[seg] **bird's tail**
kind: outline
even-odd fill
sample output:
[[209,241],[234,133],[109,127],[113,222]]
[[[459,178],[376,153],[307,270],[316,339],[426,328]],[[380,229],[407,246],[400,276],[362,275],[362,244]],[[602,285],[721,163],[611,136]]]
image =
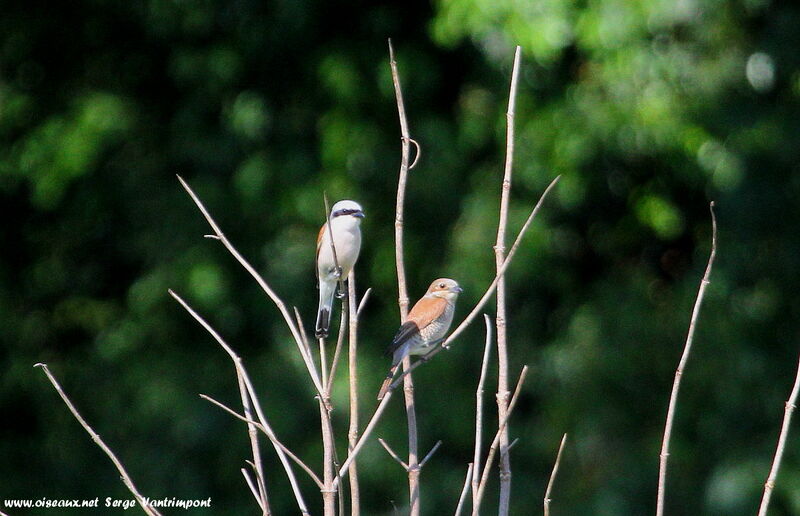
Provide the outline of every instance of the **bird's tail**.
[[327,337],[329,329],[332,309],[333,299],[336,288],[336,282],[331,282],[322,280],[319,286],[319,302],[315,330],[315,336],[318,338]]
[[397,365],[392,366],[386,378],[382,384],[377,399],[379,402],[383,399],[388,391],[390,386],[400,364],[395,364]]

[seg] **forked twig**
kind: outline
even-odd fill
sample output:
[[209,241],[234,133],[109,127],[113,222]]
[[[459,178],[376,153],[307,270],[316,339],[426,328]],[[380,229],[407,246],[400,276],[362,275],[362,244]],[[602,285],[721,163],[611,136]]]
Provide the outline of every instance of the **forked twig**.
[[689,328],[683,353],[676,371],[669,403],[666,420],[659,465],[659,473],[656,514],[658,516],[663,516],[664,512],[665,490],[667,462],[669,454],[669,446],[680,384],[684,369],[690,353],[697,320],[706,289],[709,283],[710,274],[716,253],[717,233],[717,228],[714,210],[714,201],[709,204],[712,221],[712,239],[711,250],[704,275],[701,281],[691,317]]
[[117,469],[124,484],[133,495],[144,512],[150,516],[160,516],[160,512],[148,505],[145,499],[138,491],[129,475],[122,464],[113,452],[85,420],[75,407],[45,363],[38,363],[33,367],[39,367],[44,371],[47,377],[72,414],[99,448],[109,457]]
[[183,187],[188,193],[215,233],[215,239],[219,240],[224,246],[255,280],[276,306],[282,315],[296,343],[319,396],[323,395],[322,385],[311,355],[306,353],[301,334],[294,322],[290,313],[285,304],[272,289],[263,278],[239,252],[226,237],[198,197],[185,180],[179,174],[177,177]]
[[494,458],[496,454],[502,430],[506,427],[515,407],[529,368],[526,364],[521,371],[515,390],[508,407],[508,411],[505,418],[499,423],[497,432],[491,444],[479,486],[476,502],[473,507],[473,516],[479,515],[480,506],[488,479],[488,474],[492,466]]
[[550,516],[550,510],[549,510],[551,499],[551,493],[558,470],[562,454],[568,434],[565,433],[562,438],[551,474],[549,479],[544,497],[544,516]]
[[467,493],[469,489],[471,479],[473,476],[473,464],[469,462],[465,481],[459,499],[454,515],[456,516],[460,516],[466,497]]
[[759,510],[758,516],[766,516],[767,514],[772,492],[774,488],[777,476],[781,463],[791,422],[792,414],[796,406],[796,402],[800,388],[800,364],[799,364],[793,388],[785,406],[784,416],[775,454],[769,475],[765,484],[764,491]]
[[406,471],[408,471],[409,467],[388,444],[384,439],[378,437],[378,441],[391,457]]
[[309,514],[295,476],[285,452],[278,444],[278,440],[275,436],[264,414],[249,377],[242,363],[241,359],[210,324],[192,308],[176,293],[170,289],[169,293],[217,342],[229,356],[246,387],[248,395],[252,402],[259,421],[270,439],[289,480],[292,490],[301,513],[305,515]]

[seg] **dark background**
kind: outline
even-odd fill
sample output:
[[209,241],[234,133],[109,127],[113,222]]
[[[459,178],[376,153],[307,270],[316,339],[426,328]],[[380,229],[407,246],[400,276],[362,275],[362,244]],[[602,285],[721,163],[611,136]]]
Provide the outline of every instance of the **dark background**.
[[[197,397],[203,392],[235,406],[239,395],[229,358],[166,293],[172,287],[203,313],[245,358],[277,435],[319,470],[318,412],[296,348],[278,312],[249,276],[218,243],[201,237],[210,230],[174,176],[178,172],[194,187],[233,242],[290,305],[297,305],[309,325],[316,305],[313,270],[314,236],[323,219],[322,195],[359,200],[367,212],[364,247],[357,269],[359,289],[374,288],[360,331],[363,421],[388,363],[381,353],[399,323],[393,255],[393,210],[401,146],[385,41],[394,38],[412,135],[422,145],[423,157],[408,179],[405,256],[413,301],[436,276],[455,277],[465,289],[456,317],[473,306],[494,274],[493,252],[505,142],[505,114],[514,44],[523,46],[509,241],[549,181],[563,175],[509,270],[510,351],[513,376],[527,363],[532,369],[512,425],[513,514],[537,514],[561,433],[570,434],[554,496],[553,514],[642,515],[654,512],[659,450],[670,389],[710,244],[709,200],[718,203],[719,251],[678,403],[668,481],[667,512],[673,515],[755,514],[798,359],[800,225],[800,4],[768,0],[602,1],[311,2],[184,0],[43,2],[4,2],[0,26],[0,257],[0,498],[128,498],[113,466],[73,419],[34,362],[47,362],[85,416],[122,459],[141,491],[152,497],[213,498],[213,514],[257,514],[239,471],[250,451],[243,425]],[[416,373],[421,451],[445,441],[422,473],[423,514],[452,513],[472,454],[474,398],[484,333],[479,319],[452,348]],[[405,474],[373,440],[359,458],[364,514],[404,514],[407,501]],[[772,506],[775,515],[800,514],[800,445],[792,431]],[[297,512],[275,454],[264,444],[269,489],[276,515]],[[405,420],[397,398],[375,432],[404,454]],[[346,368],[341,367],[334,416],[340,444],[346,436]],[[492,389],[487,389],[487,427],[496,424]],[[305,496],[319,514],[316,489],[302,478]],[[495,477],[484,502],[488,513],[497,505]]]

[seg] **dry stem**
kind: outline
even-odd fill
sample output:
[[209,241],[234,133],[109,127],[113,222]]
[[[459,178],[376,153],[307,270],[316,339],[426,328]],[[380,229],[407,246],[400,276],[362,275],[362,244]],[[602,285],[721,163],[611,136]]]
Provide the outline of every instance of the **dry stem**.
[[796,402],[800,388],[800,365],[799,363],[797,373],[792,391],[785,405],[785,409],[784,416],[775,454],[769,475],[765,485],[764,491],[759,510],[758,516],[766,516],[772,493],[783,456],[793,411],[796,407]]
[[[403,240],[403,214],[406,183],[409,168],[410,136],[396,61],[392,44],[389,39],[390,65],[395,92],[402,140],[401,159],[397,192],[395,222],[396,264],[398,283],[398,301],[401,323],[407,319],[409,301],[407,291],[404,263]],[[407,416],[408,438],[408,474],[410,507],[409,516],[420,516],[419,487],[418,442],[413,377],[409,374],[404,376],[404,396]],[[411,364],[410,357],[405,357],[402,362],[404,372],[408,371]]]
[[299,509],[303,515],[309,514],[292,468],[282,447],[278,445],[278,441],[264,415],[254,389],[240,357],[233,350],[211,326],[174,291],[169,290],[170,295],[199,323],[204,327],[226,352],[233,362],[237,372],[246,386],[248,394],[253,404],[259,421],[270,439],[289,480]]
[[473,477],[473,464],[469,463],[465,480],[464,486],[463,486],[455,512],[455,516],[460,516],[466,497],[467,491],[469,490],[471,478]]
[[710,207],[712,222],[712,239],[711,250],[703,278],[702,278],[693,310],[683,353],[676,371],[669,403],[660,457],[656,515],[663,516],[664,512],[665,488],[667,461],[669,454],[669,446],[678,394],[681,378],[690,353],[697,320],[707,285],[710,283],[709,278],[716,252],[717,230],[714,209],[714,204],[712,200]]
[[241,254],[235,248],[221,230],[198,197],[181,176],[177,176],[179,181],[195,203],[215,233],[214,238],[220,241],[225,247],[248,272],[256,281],[262,289],[270,298],[279,310],[283,317],[297,345],[318,394],[324,398],[322,385],[312,357],[306,351],[300,331],[295,324],[290,313],[285,304],[270,287],[263,278]]
[[[500,211],[496,243],[494,248],[495,254],[496,268],[499,274],[505,255],[505,235],[507,223],[512,176],[514,145],[514,121],[521,48],[517,46],[515,52],[507,112],[506,153],[503,183],[502,181]],[[497,284],[497,314],[496,319],[498,358],[498,388],[497,393],[498,421],[502,421],[506,416],[510,394],[508,390],[508,365],[506,327],[506,300],[505,279],[501,277]],[[500,433],[500,494],[498,516],[507,516],[510,502],[511,480],[510,458],[507,452],[508,444],[508,427]]]
[[[348,280],[349,339],[348,357],[350,418],[348,433],[348,452],[352,451],[358,439],[359,412],[358,407],[358,383],[357,360],[357,341],[358,319],[361,309],[356,307],[356,284],[355,273],[351,270]],[[349,481],[351,505],[351,515],[356,516],[360,515],[360,495],[356,463],[353,463],[350,468],[351,472]],[[366,300],[370,290],[367,291],[361,301],[362,305]]]
[[33,367],[40,367],[45,373],[47,377],[62,399],[72,414],[96,444],[111,460],[120,474],[124,484],[133,495],[144,512],[150,516],[160,516],[160,512],[146,504],[144,497],[138,491],[123,465],[112,451],[92,428],[84,419],[75,407],[45,363],[38,363]]
[[496,454],[502,430],[506,427],[516,405],[523,384],[527,375],[528,367],[526,364],[521,372],[508,408],[507,416],[499,423],[498,430],[492,442],[486,461],[484,469],[478,489],[477,499],[473,507],[473,516],[479,515],[480,506],[488,479],[488,474],[492,466],[494,458]]
[[491,348],[491,341],[492,335],[490,319],[488,315],[484,314],[486,333],[485,345],[480,375],[476,395],[475,441],[474,448],[474,457],[472,465],[472,482],[471,480],[473,505],[475,505],[477,500],[477,494],[481,472],[480,466],[482,438],[483,404],[484,385],[486,373],[488,368],[489,357]]
[[557,454],[555,462],[549,479],[544,497],[544,516],[550,516],[549,505],[550,507],[551,498],[550,498],[552,489],[558,470],[560,463],[562,453],[566,442],[567,434],[565,433],[562,438]]

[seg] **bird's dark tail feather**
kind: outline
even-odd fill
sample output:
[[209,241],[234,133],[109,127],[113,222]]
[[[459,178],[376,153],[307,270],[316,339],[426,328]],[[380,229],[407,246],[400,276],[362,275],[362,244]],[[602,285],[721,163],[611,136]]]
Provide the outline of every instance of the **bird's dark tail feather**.
[[330,321],[330,311],[326,308],[321,308],[318,312],[316,323],[315,332],[315,336],[318,338],[323,338],[328,336]]
[[388,391],[399,365],[399,364],[392,367],[382,385],[377,398],[378,401],[381,401],[385,396]]

